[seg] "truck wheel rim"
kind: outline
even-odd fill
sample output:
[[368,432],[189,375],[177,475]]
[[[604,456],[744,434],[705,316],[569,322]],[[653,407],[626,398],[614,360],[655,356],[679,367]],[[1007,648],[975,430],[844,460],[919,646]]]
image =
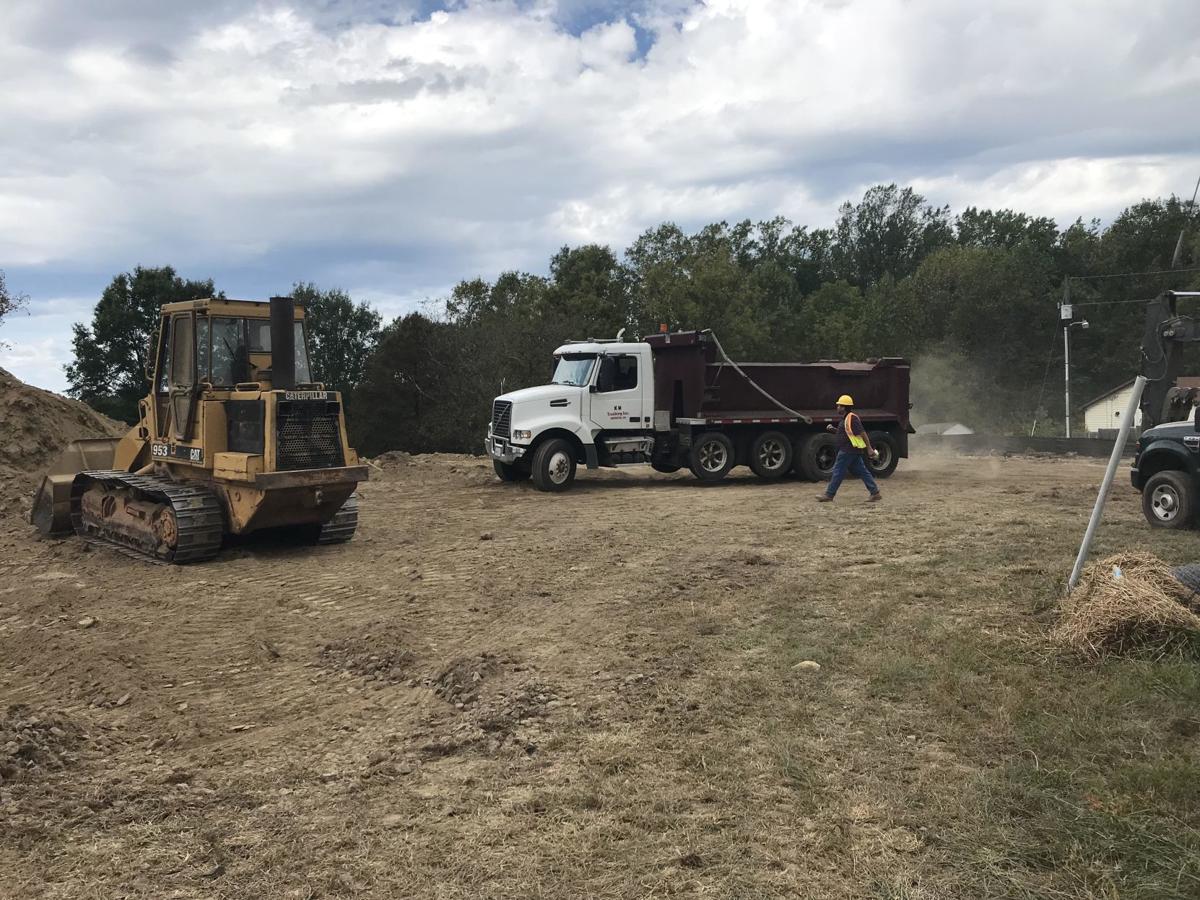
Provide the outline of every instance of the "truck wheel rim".
[[759,450],[759,462],[764,469],[773,470],[781,468],[785,458],[785,449],[780,441],[776,439],[770,439],[761,444]]
[[1153,492],[1151,498],[1152,509],[1155,515],[1160,521],[1169,522],[1177,517],[1179,510],[1179,498],[1174,488],[1168,485],[1160,485]]
[[836,461],[836,452],[834,448],[827,447],[820,449],[816,455],[816,463],[819,470],[823,472],[831,472]]
[[704,443],[699,449],[699,460],[702,468],[708,472],[719,472],[725,467],[727,459],[727,451],[723,444],[715,440]]
[[561,484],[566,481],[570,470],[570,460],[567,454],[561,450],[552,455],[548,468],[548,473],[552,482],[556,484]]
[[871,461],[874,469],[881,471],[887,468],[891,461],[892,452],[890,447],[881,444],[875,448],[879,454],[878,459]]

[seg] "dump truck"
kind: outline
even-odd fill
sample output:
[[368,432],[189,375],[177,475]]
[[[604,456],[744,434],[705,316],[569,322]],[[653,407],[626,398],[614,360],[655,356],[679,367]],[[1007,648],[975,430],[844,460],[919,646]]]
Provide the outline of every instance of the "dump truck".
[[211,299],[163,304],[157,332],[147,358],[148,394],[139,403],[139,420],[123,438],[74,441],[46,474],[35,495],[30,521],[45,535],[77,535],[139,558],[175,564],[200,562],[216,556],[225,536],[285,526],[317,544],[350,541],[357,527],[356,485],[367,478],[367,470],[348,443],[342,396],[311,379],[303,307],[288,297],[274,297],[269,302]]
[[791,473],[812,481],[829,479],[836,456],[836,440],[826,427],[837,420],[836,399],[849,393],[879,455],[869,463],[876,477],[889,477],[908,454],[910,365],[905,359],[887,358],[864,362],[736,363],[729,359],[712,331],[678,331],[653,334],[641,341],[593,340],[569,342],[554,350],[555,369],[550,384],[505,393],[494,400],[485,445],[499,479],[506,481],[532,480],[537,489],[556,493],[570,488],[579,466],[594,468],[647,463],[660,472],[671,473],[687,467],[701,482],[719,482],[737,465],[747,465],[760,479],[775,480]]

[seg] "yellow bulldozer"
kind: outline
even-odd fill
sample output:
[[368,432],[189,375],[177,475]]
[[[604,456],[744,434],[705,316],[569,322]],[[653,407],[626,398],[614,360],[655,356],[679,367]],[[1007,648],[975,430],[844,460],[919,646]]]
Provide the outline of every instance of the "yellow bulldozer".
[[139,421],[123,438],[73,441],[50,470],[36,493],[30,521],[45,535],[75,534],[133,556],[160,562],[189,563],[211,559],[219,552],[224,536],[289,525],[319,543],[348,542],[357,527],[356,484],[367,479],[367,469],[347,442],[342,396],[311,380],[303,309],[289,297],[273,297],[269,303],[218,299],[163,304],[156,339],[148,358],[149,394],[139,402]]

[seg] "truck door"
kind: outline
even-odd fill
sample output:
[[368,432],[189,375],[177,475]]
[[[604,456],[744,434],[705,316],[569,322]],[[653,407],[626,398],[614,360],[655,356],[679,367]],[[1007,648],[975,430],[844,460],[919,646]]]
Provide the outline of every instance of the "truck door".
[[171,408],[175,439],[181,441],[190,440],[196,393],[196,363],[194,327],[195,321],[193,312],[172,316],[171,330],[169,387]]
[[638,430],[649,427],[644,413],[643,390],[649,373],[644,372],[639,356],[633,353],[614,353],[602,356],[590,392],[590,415],[593,425],[604,430]]
[[171,362],[170,319],[164,316],[160,323],[155,365],[151,373],[155,400],[155,433],[157,437],[166,440],[170,418],[170,368]]

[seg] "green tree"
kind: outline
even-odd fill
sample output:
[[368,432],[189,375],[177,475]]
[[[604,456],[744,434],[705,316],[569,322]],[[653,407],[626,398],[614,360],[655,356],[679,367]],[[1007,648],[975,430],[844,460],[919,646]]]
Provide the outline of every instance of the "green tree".
[[139,266],[131,273],[118,274],[105,289],[94,310],[91,327],[76,322],[73,328],[74,361],[66,366],[70,394],[113,418],[131,423],[137,421],[137,402],[147,394],[146,367],[157,328],[160,307],[166,303],[224,296],[216,294],[212,280],[186,280],[178,276],[172,267],[145,268]]
[[480,447],[491,412],[491,399],[498,391],[497,383],[472,362],[473,352],[479,349],[473,330],[454,323],[434,321],[416,312],[393,321],[382,330],[377,347],[368,362],[363,382],[352,397],[355,408],[372,410],[371,416],[352,416],[349,424],[356,447],[368,456],[396,448],[411,452],[464,452]]
[[358,393],[371,396],[373,449],[475,449],[495,393],[546,381],[551,350],[568,338],[611,335],[624,326],[631,338],[655,331],[662,321],[676,328],[712,328],[734,358],[774,360],[908,356],[914,360],[913,395],[918,418],[962,418],[983,428],[1026,429],[1037,406],[1054,409],[1053,395],[1063,387],[1058,309],[1065,278],[1092,327],[1073,341],[1072,390],[1079,397],[1127,380],[1137,370],[1143,308],[1129,299],[1147,298],[1167,287],[1187,288],[1200,280],[1184,272],[1128,278],[1121,274],[1168,267],[1182,227],[1182,266],[1200,262],[1200,234],[1193,207],[1174,198],[1143,201],[1124,210],[1108,227],[1082,217],[1060,230],[1054,220],[1013,210],[968,207],[952,218],[948,208],[933,206],[910,188],[882,184],[867,191],[859,202],[843,204],[833,228],[798,226],[781,217],[762,222],[714,223],[689,233],[669,222],[645,231],[620,255],[603,246],[563,247],[550,259],[547,276],[514,272],[458,283],[447,302],[445,318],[407,317],[389,325]]
[[292,297],[306,308],[306,330],[314,378],[326,384],[330,389],[348,393],[361,382],[368,359],[380,336],[381,316],[364,301],[356,304],[345,290],[337,288],[322,290],[312,283],[298,282],[293,286]]
[[743,261],[747,250],[737,232],[724,223],[716,223],[688,237],[674,224],[663,225],[640,236],[626,253],[632,301],[641,334],[657,330],[658,322],[685,329],[713,329],[727,352],[741,356],[760,354],[768,347],[768,322],[765,314],[763,287],[752,279]]
[[[14,292],[8,287],[4,272],[0,269],[0,325],[2,325],[5,318],[11,314],[25,307],[28,301],[28,296]],[[7,347],[4,343],[0,341],[0,348]]]
[[857,359],[869,355],[866,344],[868,322],[866,305],[860,289],[843,281],[825,283],[805,299],[800,317],[801,336],[799,357],[806,360],[827,359]]
[[875,186],[867,190],[859,204],[846,203],[840,208],[830,250],[831,280],[839,278],[862,287],[874,284],[887,274],[899,279],[913,272],[928,253],[953,241],[948,207],[933,207],[911,188],[891,184]]
[[1029,244],[1048,252],[1054,248],[1059,236],[1057,225],[1052,219],[1045,217],[1033,217],[1011,210],[990,210],[968,207],[956,217],[954,227],[956,242],[963,246],[984,247],[1013,247],[1019,244]]

